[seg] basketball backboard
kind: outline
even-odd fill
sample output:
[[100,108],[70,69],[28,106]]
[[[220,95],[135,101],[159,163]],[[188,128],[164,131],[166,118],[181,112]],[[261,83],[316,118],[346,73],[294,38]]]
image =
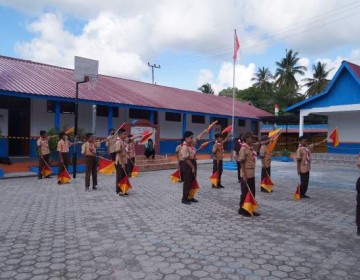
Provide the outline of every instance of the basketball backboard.
[[96,79],[98,75],[98,71],[99,61],[81,57],[77,56],[75,56],[75,65],[74,69],[75,77],[76,82],[83,82],[87,79],[89,80]]

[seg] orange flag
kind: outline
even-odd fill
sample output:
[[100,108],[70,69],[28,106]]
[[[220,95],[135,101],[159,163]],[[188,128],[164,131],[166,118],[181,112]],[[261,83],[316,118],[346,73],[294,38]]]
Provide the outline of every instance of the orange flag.
[[190,192],[189,190],[188,200],[191,200],[193,197],[194,199],[194,197],[199,190],[199,186],[196,179],[194,179],[194,180],[191,187]]
[[271,153],[274,149],[277,143],[279,137],[281,133],[281,129],[279,129],[269,132],[269,136],[272,140],[268,145],[266,150],[267,150],[268,153]]
[[148,140],[153,133],[154,132],[149,131],[145,131],[141,134],[142,136],[141,141],[140,141],[143,145],[147,139]]
[[181,178],[180,171],[178,168],[175,172],[170,175],[171,182],[175,183],[179,182]]
[[218,187],[219,175],[218,171],[215,171],[209,178],[211,182],[214,186]]
[[108,175],[112,174],[116,172],[114,162],[110,160],[108,160],[104,158],[100,158],[98,172],[104,174],[108,174]]
[[134,166],[132,171],[131,174],[131,178],[136,178],[138,175],[139,171],[139,167],[138,166]]
[[65,184],[71,181],[71,179],[70,175],[67,170],[68,169],[64,169],[63,171],[58,174],[58,182],[62,183],[60,184]]
[[245,199],[245,200],[242,206],[242,209],[246,210],[251,216],[253,216],[253,212],[258,208],[258,206],[254,198],[249,191],[246,196]]
[[65,134],[68,134],[66,135],[74,133],[75,129],[74,131],[74,127],[72,127],[68,129],[65,131]]
[[240,47],[240,43],[238,37],[236,33],[236,30],[235,33],[235,40],[234,53],[233,58],[235,62],[237,58],[237,54]]
[[201,150],[205,148],[209,145],[210,141],[205,141],[207,142],[202,143],[198,149],[199,150]]
[[126,123],[124,122],[119,126],[118,130],[122,129],[126,129],[125,128]]
[[298,184],[296,188],[296,190],[293,196],[295,198],[293,199],[300,200],[301,197],[300,192],[300,184]]
[[223,134],[227,132],[231,132],[232,130],[232,125],[231,125],[227,127],[222,131],[222,135]]
[[274,184],[272,182],[270,178],[270,176],[266,176],[261,182],[261,188],[265,190],[269,193],[273,192],[272,191],[272,188]]
[[329,138],[332,139],[333,143],[333,146],[336,147],[339,145],[339,137],[338,130],[339,129],[335,128],[330,135]]
[[122,192],[122,194],[125,194],[128,190],[132,188],[131,184],[130,183],[129,178],[126,174],[123,179],[118,183],[120,184],[118,184]]
[[217,120],[215,121],[211,124],[209,125],[207,129],[207,133],[209,133],[218,122]]
[[45,164],[41,171],[41,175],[44,177],[47,177],[52,174],[52,171],[50,167],[46,164]]

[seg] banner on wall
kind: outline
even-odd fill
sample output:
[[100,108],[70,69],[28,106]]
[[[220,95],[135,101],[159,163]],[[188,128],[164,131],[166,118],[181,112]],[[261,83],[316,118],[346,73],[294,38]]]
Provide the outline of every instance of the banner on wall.
[[[151,139],[152,139],[155,145],[155,138],[156,132],[155,128],[151,127],[141,126],[133,126],[132,128],[131,126],[130,133],[133,135],[140,134],[146,131],[150,131],[154,133],[148,138]],[[139,144],[141,144],[140,141]]]

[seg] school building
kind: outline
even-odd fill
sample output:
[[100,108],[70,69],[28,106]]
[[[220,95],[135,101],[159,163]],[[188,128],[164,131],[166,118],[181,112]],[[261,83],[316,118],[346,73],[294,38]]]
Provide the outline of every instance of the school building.
[[360,150],[360,66],[354,64],[344,60],[326,90],[319,94],[295,104],[285,110],[288,112],[299,112],[299,135],[303,135],[304,131],[304,118],[310,114],[323,115],[328,116],[328,136],[336,128],[338,128],[340,145],[338,147],[334,147],[328,142],[328,153],[351,154],[358,154]]
[[[211,135],[205,137],[213,137],[214,132],[219,132],[231,123],[232,107],[232,99],[198,92],[151,84],[103,75],[99,75],[98,79],[94,88],[89,88],[86,83],[79,84],[79,128],[91,133],[94,126],[97,137],[106,137],[109,128],[116,128],[124,122],[129,123],[139,120],[147,120],[156,127],[159,136],[157,146],[161,154],[173,154],[185,130],[192,130],[196,135],[206,128],[214,121],[218,119],[218,123]],[[74,70],[10,57],[0,56],[0,157],[36,157],[36,138],[41,130],[47,130],[54,128],[58,131],[65,126],[70,127],[74,126],[74,120],[76,83],[74,77]],[[246,130],[251,130],[255,133],[259,134],[259,117],[272,115],[245,102],[235,100],[235,122],[234,131],[236,136]]]

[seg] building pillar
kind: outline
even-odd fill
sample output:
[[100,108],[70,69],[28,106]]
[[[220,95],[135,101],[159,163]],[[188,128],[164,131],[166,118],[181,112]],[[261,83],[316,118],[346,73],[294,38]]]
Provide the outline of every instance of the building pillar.
[[55,101],[55,108],[54,121],[54,125],[56,132],[59,132],[60,130],[60,101]]
[[185,132],[187,129],[187,115],[188,114],[184,113],[182,115],[182,134],[183,136]]
[[303,136],[304,126],[304,119],[305,115],[303,115],[302,111],[300,111],[299,122],[299,137]]
[[150,113],[150,120],[149,120],[153,125],[155,121],[155,114],[153,110],[151,110]]
[[113,107],[109,106],[108,109],[108,130],[113,129]]

